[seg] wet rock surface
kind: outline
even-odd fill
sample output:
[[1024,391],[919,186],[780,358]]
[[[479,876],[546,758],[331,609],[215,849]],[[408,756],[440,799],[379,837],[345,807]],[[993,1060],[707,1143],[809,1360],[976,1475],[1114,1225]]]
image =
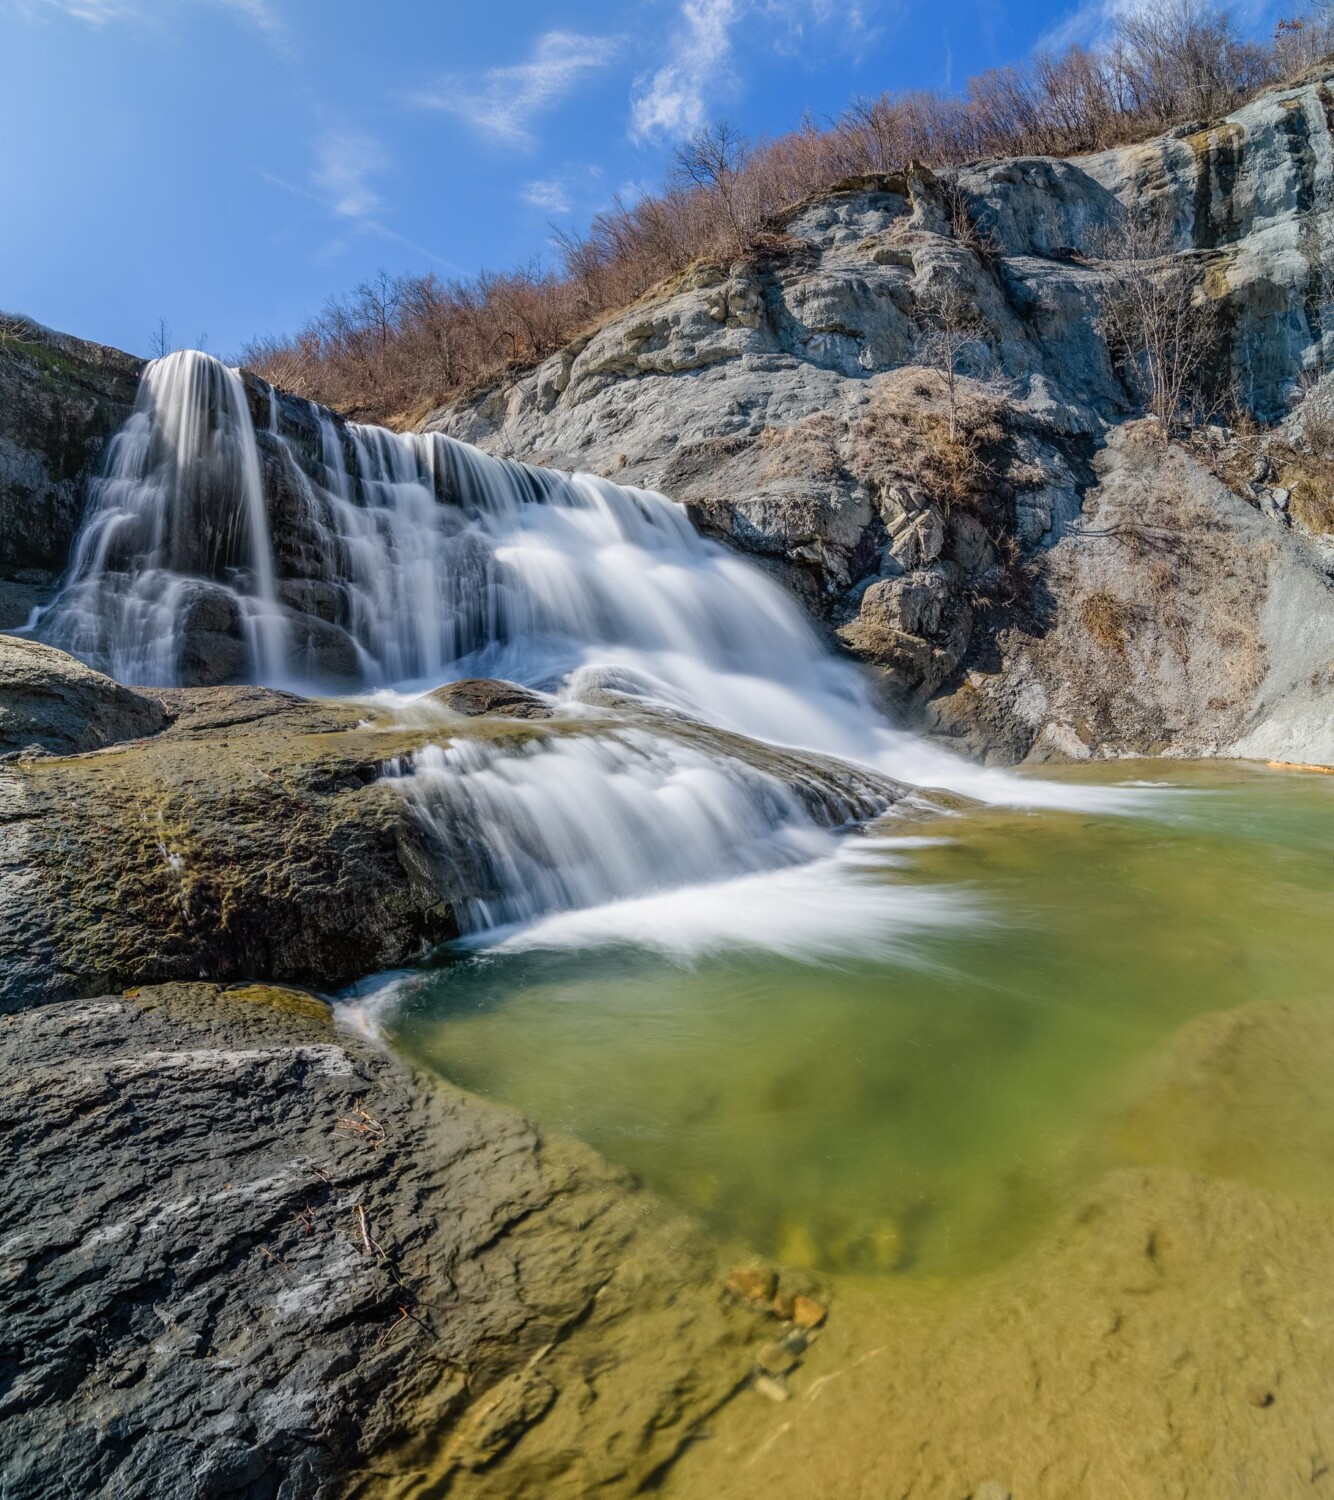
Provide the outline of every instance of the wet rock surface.
[[517,684],[499,680],[472,678],[447,684],[433,691],[429,696],[449,709],[470,718],[490,714],[519,719],[547,719],[553,716],[552,705],[540,695]]
[[0,768],[0,1011],[125,985],[213,974],[224,980],[258,976],[336,987],[373,970],[394,967],[456,932],[451,907],[438,888],[414,822],[397,791],[380,779],[387,760],[421,743],[425,737],[358,729],[363,714],[351,706],[314,702],[259,688],[216,688],[161,693],[174,724],[154,738],[87,756],[20,761]]
[[747,1376],[763,1322],[721,1294],[721,1273],[706,1240],[583,1147],[403,1067],[363,1037],[335,1027],[325,1003],[296,991],[190,983],[38,1008],[0,1020],[0,1201],[0,1456],[6,1495],[300,1496],[433,1494],[552,1497],[632,1493]]
[[[261,978],[337,989],[363,976],[417,961],[459,933],[464,903],[493,895],[486,827],[461,813],[457,820],[422,816],[400,776],[421,748],[461,736],[539,750],[553,735],[618,735],[641,725],[686,744],[725,766],[734,762],[790,791],[819,826],[834,827],[876,816],[897,805],[918,814],[941,805],[879,774],[824,757],[775,748],[666,711],[651,711],[615,694],[616,714],[560,720],[547,701],[512,684],[475,678],[439,691],[399,720],[353,702],[314,700],[259,687],[164,689],[138,697],[53,650],[13,643],[60,667],[50,721],[88,725],[87,695],[104,717],[91,720],[106,733],[106,702],[147,717],[128,723],[149,736],[87,754],[13,756],[0,773],[0,1014],[38,1003],[208,974],[224,981]],[[0,683],[0,716],[29,711],[25,690]],[[453,720],[434,707],[456,701],[469,706]]]

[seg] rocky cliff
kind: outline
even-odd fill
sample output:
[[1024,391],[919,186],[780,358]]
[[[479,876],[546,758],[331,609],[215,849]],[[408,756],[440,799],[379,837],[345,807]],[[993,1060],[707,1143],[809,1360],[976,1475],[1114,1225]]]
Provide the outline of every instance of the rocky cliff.
[[[687,504],[698,525],[773,566],[881,677],[898,711],[993,758],[1230,752],[1334,759],[1325,695],[1334,647],[1328,508],[1291,511],[1267,430],[1315,391],[1334,347],[1330,275],[1334,198],[1333,77],[1319,76],[1266,95],[1222,122],[1182,127],[1156,140],[1071,161],[1042,158],[979,163],[945,180],[923,169],[850,183],[789,213],[783,247],[743,263],[700,266],[511,384],[425,422],[492,450],[660,488]],[[1147,435],[1108,442],[1135,410],[1097,326],[1104,275],[1098,235],[1125,207],[1163,219],[1200,302],[1217,306],[1221,336],[1204,383],[1227,410],[1195,456],[1156,463]],[[949,432],[938,372],[922,368],[922,331],[948,297],[964,306],[971,333],[958,442]]]
[[65,566],[83,513],[88,479],[96,470],[108,439],[130,414],[143,361],[120,352],[44,329],[28,320],[0,314],[0,630],[22,624],[33,607],[45,601]]

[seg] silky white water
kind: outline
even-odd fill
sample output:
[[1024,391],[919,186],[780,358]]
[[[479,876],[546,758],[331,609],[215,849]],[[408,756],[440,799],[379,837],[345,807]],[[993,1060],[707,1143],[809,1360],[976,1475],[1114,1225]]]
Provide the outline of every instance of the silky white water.
[[[857,668],[826,651],[796,604],[758,568],[695,532],[681,508],[659,494],[493,458],[439,434],[402,434],[344,423],[326,411],[278,395],[205,355],[187,351],[148,365],[133,416],[112,444],[59,596],[34,622],[36,633],[124,681],[150,685],[238,679],[305,690],[378,690],[380,707],[412,717],[411,696],[460,677],[502,677],[549,693],[557,715],[579,717],[586,700],[652,703],[752,739],[841,758],[909,783],[948,787],[990,801],[1114,806],[1123,794],[1047,784],[973,766],[883,721]],[[442,720],[442,741],[396,772],[397,785],[455,852],[471,843],[478,852],[459,905],[469,931],[505,930],[546,917],[751,877],[833,856],[835,837],[780,780],[704,742],[645,731],[546,737],[522,746],[466,740]]]

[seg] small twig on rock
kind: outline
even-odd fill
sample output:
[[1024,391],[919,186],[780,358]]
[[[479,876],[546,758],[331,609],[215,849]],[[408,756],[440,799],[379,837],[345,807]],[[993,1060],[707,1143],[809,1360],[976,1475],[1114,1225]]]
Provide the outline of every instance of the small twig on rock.
[[364,1205],[359,1203],[355,1206],[355,1210],[365,1251],[376,1254],[383,1260],[388,1261],[390,1257],[371,1235],[367,1215]]
[[384,1142],[386,1135],[385,1127],[365,1109],[362,1100],[357,1099],[349,1116],[337,1117],[336,1129],[351,1131],[367,1137],[377,1146]]

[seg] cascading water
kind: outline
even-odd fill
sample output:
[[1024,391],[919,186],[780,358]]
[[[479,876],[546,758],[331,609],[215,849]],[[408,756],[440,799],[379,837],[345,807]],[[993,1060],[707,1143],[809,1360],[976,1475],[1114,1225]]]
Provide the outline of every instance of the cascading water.
[[[267,389],[201,353],[179,353],[147,366],[134,414],[113,443],[59,596],[33,624],[39,635],[123,680],[147,685],[242,679],[274,685],[376,689],[400,707],[403,695],[467,676],[504,677],[550,693],[559,711],[580,715],[584,698],[646,701],[731,733],[838,757],[898,778],[1005,800],[1063,802],[1066,791],[972,767],[879,719],[859,672],[827,654],[795,604],[757,568],[696,534],[679,506],[651,492],[492,458],[439,434],[402,434],[353,425]],[[396,779],[429,823],[467,826],[486,868],[471,925],[484,927],[812,859],[830,838],[782,782],[696,740],[636,733],[552,739],[522,748],[455,741],[421,753]]]
[[104,476],[95,482],[64,587],[45,623],[44,638],[129,683],[169,684],[181,673],[182,640],[192,622],[205,625],[232,611],[252,670],[262,679],[282,672],[284,647],[259,456],[242,382],[237,372],[199,352],[181,351],[152,362],[143,374],[133,415],[111,443]]

